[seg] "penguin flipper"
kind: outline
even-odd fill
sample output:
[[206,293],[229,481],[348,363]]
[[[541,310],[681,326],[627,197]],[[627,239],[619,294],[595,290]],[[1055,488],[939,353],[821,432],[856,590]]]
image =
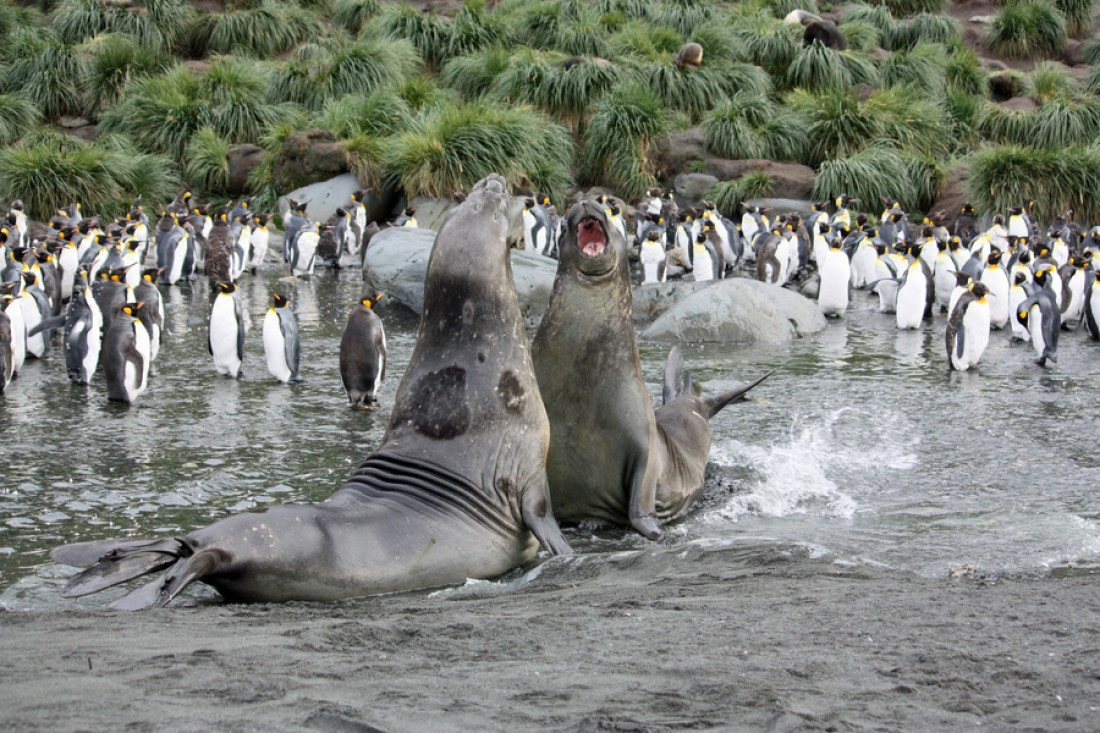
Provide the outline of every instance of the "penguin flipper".
[[84,571],[71,578],[61,592],[63,597],[77,597],[87,595],[128,581],[146,574],[160,570],[174,563],[180,558],[191,553],[190,547],[180,539],[172,538],[132,543],[125,546],[117,546]]
[[296,322],[292,316],[285,319],[280,316],[280,324],[284,339],[284,355],[286,363],[292,372],[292,381],[298,381],[298,368],[300,361],[300,343],[299,334]]
[[703,401],[708,410],[708,420],[731,403],[744,400],[747,393],[760,384],[773,374],[776,371],[773,369],[754,381],[729,391],[704,397]]
[[44,331],[51,331],[63,326],[68,315],[61,315],[41,320],[37,325],[27,331],[27,336],[33,336]]

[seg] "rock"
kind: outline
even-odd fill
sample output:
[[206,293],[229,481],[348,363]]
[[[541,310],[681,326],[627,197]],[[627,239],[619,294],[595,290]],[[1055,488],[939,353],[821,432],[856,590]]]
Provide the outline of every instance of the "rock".
[[792,291],[746,278],[732,278],[709,283],[674,304],[640,334],[642,340],[664,342],[711,342],[734,343],[781,342],[823,330],[827,324],[814,302]]
[[[442,223],[448,211],[458,204],[453,198],[441,198],[422,196],[417,196],[412,201],[410,205],[416,209],[415,216],[419,227],[437,230]],[[400,207],[393,215],[400,213]]]
[[718,178],[712,175],[701,173],[683,173],[675,176],[673,180],[673,186],[676,196],[687,201],[697,202],[703,199],[707,190],[719,182]]
[[228,192],[232,195],[236,196],[251,190],[248,181],[249,176],[256,167],[262,163],[267,153],[264,149],[256,145],[246,143],[233,146],[230,150],[227,158],[229,169],[229,177]]
[[344,149],[330,131],[319,129],[308,129],[295,132],[286,137],[278,153],[274,167],[273,182],[278,190],[290,190],[303,187],[316,182],[325,181],[349,170]]
[[712,283],[706,282],[697,282],[689,280],[671,280],[662,283],[642,284],[633,288],[633,318],[636,326],[643,327],[652,323],[678,302],[707,287]]
[[[389,298],[404,305],[418,315],[423,311],[423,285],[430,253],[437,232],[422,227],[414,228],[390,227],[382,230],[373,237],[366,251],[364,265],[364,276],[369,289],[386,293]],[[513,277],[528,329],[536,328],[547,308],[558,262],[542,256],[517,250],[511,252]]]
[[57,123],[60,127],[68,129],[73,129],[85,127],[91,124],[90,121],[82,117],[61,115],[57,119]]
[[[350,204],[350,195],[361,188],[359,181],[353,174],[347,173],[325,181],[294,190],[280,197],[276,209],[279,216],[284,216],[289,207],[286,199],[291,198],[297,201],[308,201],[307,214],[311,220],[324,222],[334,213],[336,208]],[[371,221],[370,213],[373,194],[368,194],[368,221]]]
[[932,212],[942,210],[946,211],[947,219],[947,226],[951,226],[960,212],[963,204],[971,201],[971,196],[969,188],[969,167],[965,164],[959,164],[952,167],[948,174],[948,182],[946,187],[937,198],[930,208]]

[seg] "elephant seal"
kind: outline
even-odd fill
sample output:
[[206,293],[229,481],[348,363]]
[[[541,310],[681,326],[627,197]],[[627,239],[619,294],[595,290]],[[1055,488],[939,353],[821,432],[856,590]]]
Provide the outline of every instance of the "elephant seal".
[[641,373],[640,359],[632,325],[632,298],[626,241],[596,201],[585,201],[572,206],[561,237],[559,263],[550,301],[532,346],[536,376],[550,418],[551,437],[547,471],[555,512],[559,520],[576,522],[594,520],[630,526],[653,540],[661,535],[658,522],[672,520],[689,510],[701,494],[712,435],[708,419],[766,378],[725,393],[704,397],[696,396],[678,348],[673,347],[666,365],[662,406],[655,411]]
[[506,191],[504,179],[494,174],[475,185],[465,202],[452,210],[439,230],[427,268],[424,308],[415,346],[382,444],[331,498],[319,504],[278,506],[232,516],[184,536],[150,541],[106,541],[65,546],[53,551],[55,561],[91,567],[70,579],[62,595],[79,597],[161,569],[163,574],[113,604],[116,609],[131,610],[166,605],[192,581],[203,581],[232,601],[322,601],[447,585],[498,575],[534,558],[539,542],[553,554],[571,553],[552,514],[545,470],[550,428],[536,383],[512,274],[507,242]]

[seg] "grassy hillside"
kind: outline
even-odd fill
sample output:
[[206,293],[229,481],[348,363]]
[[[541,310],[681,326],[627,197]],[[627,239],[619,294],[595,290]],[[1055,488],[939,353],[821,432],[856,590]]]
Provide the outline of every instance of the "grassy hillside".
[[[1003,5],[950,4],[937,0],[890,0],[882,4],[815,5],[815,0],[756,0],[734,3],[699,0],[511,0],[452,3],[433,13],[415,5],[364,0],[257,0],[202,7],[179,0],[70,0],[29,8],[2,0],[0,15],[0,199],[23,198],[37,217],[79,197],[88,210],[115,211],[137,193],[162,201],[183,181],[210,196],[225,195],[233,146],[251,142],[270,151],[249,182],[254,191],[271,197],[275,154],[293,131],[323,127],[343,143],[350,168],[369,186],[395,186],[408,194],[450,194],[495,169],[522,188],[547,190],[559,200],[570,186],[602,183],[630,200],[655,182],[657,145],[670,132],[701,125],[708,151],[721,157],[800,162],[816,169],[815,196],[831,198],[843,190],[867,200],[889,195],[910,209],[927,210],[948,182],[948,170],[962,161],[971,171],[969,196],[983,210],[1034,198],[1042,215],[1074,207],[1083,217],[1100,218],[1100,92],[1100,41],[1093,39],[1093,0],[1014,0]],[[844,52],[803,42],[803,27],[782,19],[797,8],[835,19],[849,42]],[[705,51],[699,68],[678,66],[675,57],[686,41],[698,42]],[[768,181],[755,178],[737,189],[766,193]]]

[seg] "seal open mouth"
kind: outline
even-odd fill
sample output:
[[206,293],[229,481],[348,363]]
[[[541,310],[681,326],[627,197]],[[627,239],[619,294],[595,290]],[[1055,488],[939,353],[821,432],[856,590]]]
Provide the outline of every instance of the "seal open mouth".
[[577,241],[580,250],[585,256],[593,257],[602,255],[607,245],[607,237],[600,222],[594,217],[586,217],[578,223]]

